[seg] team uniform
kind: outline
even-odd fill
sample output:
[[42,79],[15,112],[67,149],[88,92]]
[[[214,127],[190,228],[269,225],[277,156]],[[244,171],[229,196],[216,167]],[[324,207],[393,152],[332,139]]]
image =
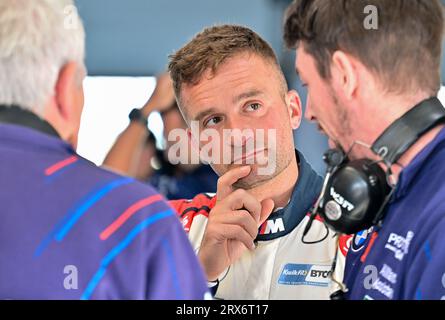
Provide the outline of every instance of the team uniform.
[[[330,281],[331,264],[338,250],[338,237],[319,220],[315,221],[305,239],[306,244],[302,242],[303,231],[309,219],[308,213],[315,202],[321,190],[322,180],[306,161],[301,154],[297,152],[299,160],[299,177],[292,194],[291,199],[286,207],[276,210],[260,228],[256,248],[253,252],[246,250],[242,257],[219,276],[219,283],[214,290],[215,298],[220,299],[329,299],[330,294],[337,289]],[[205,230],[209,215],[216,202],[216,197],[205,194],[201,194],[189,201],[181,200],[170,202],[180,215],[183,225],[196,252],[198,252]],[[345,241],[340,241],[342,245],[334,278],[341,281],[343,274],[344,258],[347,249]]]
[[445,299],[445,164],[445,130],[442,130],[436,138],[427,146],[416,157],[402,172],[394,195],[388,207],[386,217],[381,228],[375,228],[358,233],[352,240],[346,263],[345,278],[349,291],[347,298],[352,299]]
[[100,169],[90,162],[77,155],[70,145],[61,140],[51,126],[28,112],[3,108],[0,113],[0,299],[203,299],[208,290],[201,268],[174,211],[154,189],[131,179]]

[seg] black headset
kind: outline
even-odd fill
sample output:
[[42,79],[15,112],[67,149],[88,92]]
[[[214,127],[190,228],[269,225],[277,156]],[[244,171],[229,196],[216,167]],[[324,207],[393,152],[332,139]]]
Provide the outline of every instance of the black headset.
[[[311,219],[307,225],[304,234],[308,232],[314,218],[318,214],[322,217],[327,225],[336,232],[344,234],[353,234],[379,224],[383,221],[386,206],[395,190],[395,186],[390,180],[392,174],[390,169],[408,149],[422,136],[431,129],[440,124],[445,122],[445,108],[435,96],[418,104],[387,128],[371,147],[372,151],[383,160],[375,161],[369,159],[349,160],[347,155],[340,149],[332,149],[327,151],[323,157],[327,165],[327,172],[320,196],[313,209]],[[386,165],[387,172],[380,166],[381,161]]]

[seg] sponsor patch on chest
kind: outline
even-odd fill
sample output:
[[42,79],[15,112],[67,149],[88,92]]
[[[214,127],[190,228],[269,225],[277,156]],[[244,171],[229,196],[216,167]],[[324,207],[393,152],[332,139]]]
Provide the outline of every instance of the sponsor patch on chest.
[[302,285],[315,286],[326,287],[330,284],[331,265],[322,265],[300,264],[286,264],[283,268],[278,280],[278,283],[284,285]]

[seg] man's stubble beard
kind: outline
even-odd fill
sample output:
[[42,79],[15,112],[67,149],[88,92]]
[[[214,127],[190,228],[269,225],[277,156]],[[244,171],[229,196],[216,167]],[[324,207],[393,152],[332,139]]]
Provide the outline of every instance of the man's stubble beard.
[[[352,137],[352,131],[350,122],[350,118],[345,108],[340,105],[339,100],[336,94],[332,88],[330,88],[330,94],[333,100],[335,107],[337,115],[338,121],[339,133],[344,140],[346,140],[346,137]],[[353,141],[344,146],[345,141],[342,143],[336,139],[335,143],[342,148],[344,152],[348,152],[352,145]]]
[[273,174],[269,175],[258,175],[258,165],[253,165],[252,172],[246,177],[239,180],[233,184],[233,188],[238,189],[251,190],[259,187],[271,181],[282,173],[286,169],[289,167],[292,161],[296,161],[295,154],[295,149],[292,149],[292,153],[286,153],[285,156],[276,158],[276,169]]

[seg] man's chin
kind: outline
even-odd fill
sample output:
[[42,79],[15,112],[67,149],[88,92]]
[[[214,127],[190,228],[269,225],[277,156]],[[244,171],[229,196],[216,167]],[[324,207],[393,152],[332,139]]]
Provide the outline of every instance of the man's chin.
[[330,138],[328,138],[328,144],[330,149],[334,149],[339,147],[338,146],[337,143]]
[[250,174],[246,177],[239,180],[233,185],[235,188],[239,188],[247,190],[253,189],[257,187],[266,183],[274,177],[274,175],[262,175],[258,173],[258,169],[259,169],[257,165],[254,165],[250,167],[252,169]]

